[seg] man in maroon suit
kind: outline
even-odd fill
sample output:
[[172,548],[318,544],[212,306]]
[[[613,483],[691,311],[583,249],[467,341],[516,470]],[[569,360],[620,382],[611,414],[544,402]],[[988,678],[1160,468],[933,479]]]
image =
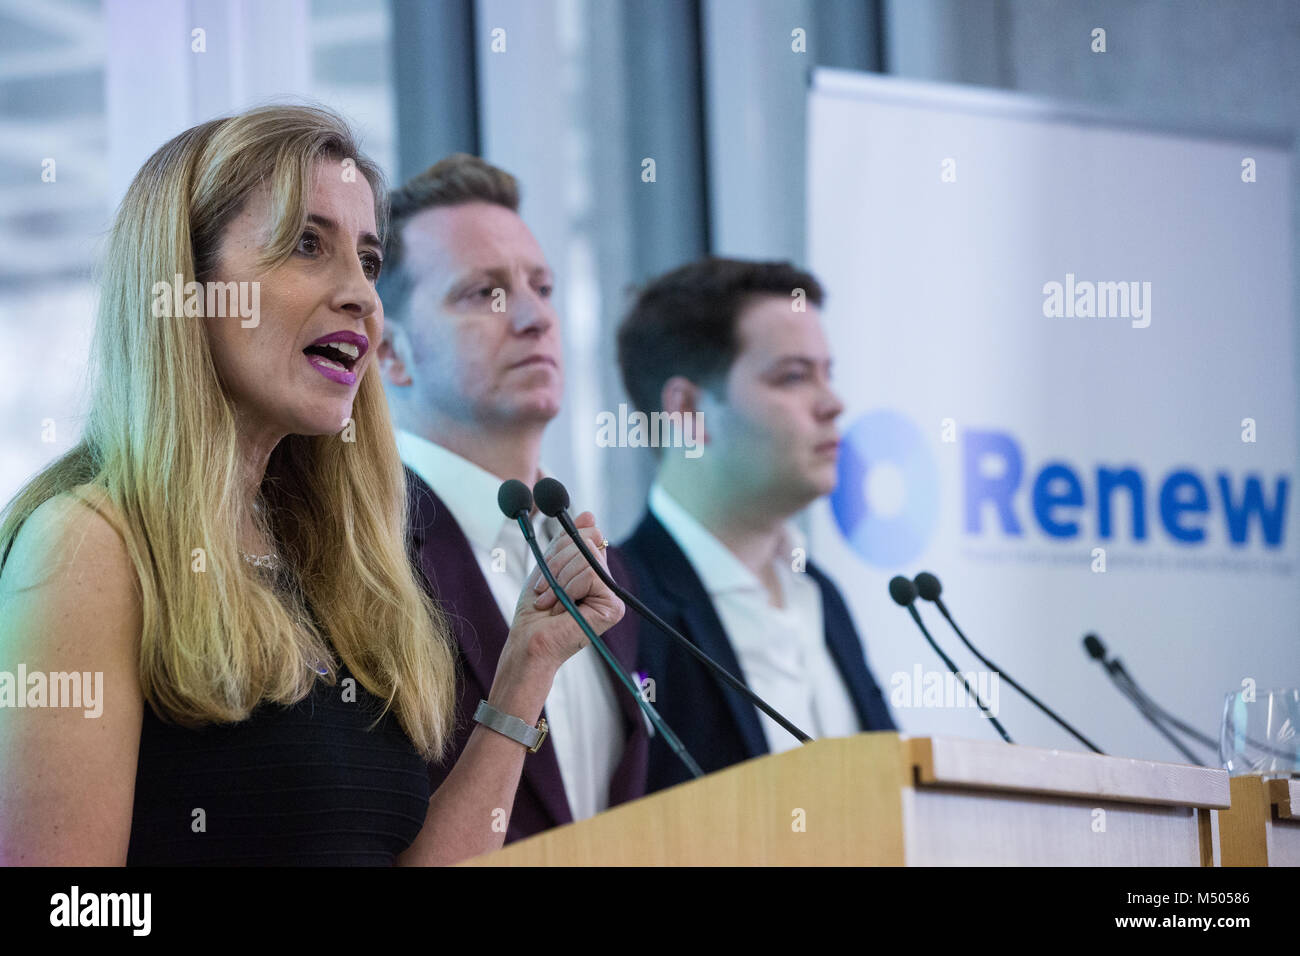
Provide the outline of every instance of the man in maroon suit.
[[[497,509],[496,494],[501,481],[515,477],[531,487],[542,474],[539,461],[543,431],[559,411],[564,388],[559,319],[551,299],[553,277],[539,244],[518,214],[519,188],[513,176],[475,157],[459,154],[444,159],[394,192],[388,243],[378,288],[387,314],[379,359],[398,430],[398,448],[407,467],[414,558],[448,617],[462,654],[456,747],[443,764],[429,768],[434,788],[443,781],[467,741],[478,702],[487,697],[518,597],[534,562],[518,527]],[[647,728],[630,693],[609,674],[594,648],[588,647],[560,667],[544,710],[550,733],[539,750],[527,758],[507,831],[507,842],[586,817],[644,794],[648,743]],[[636,627],[625,620],[604,635],[608,647],[630,673],[636,657]],[[534,515],[534,527],[542,546],[562,531],[554,520]],[[618,555],[609,554],[610,572],[625,580]],[[503,810],[483,825],[503,826]]]

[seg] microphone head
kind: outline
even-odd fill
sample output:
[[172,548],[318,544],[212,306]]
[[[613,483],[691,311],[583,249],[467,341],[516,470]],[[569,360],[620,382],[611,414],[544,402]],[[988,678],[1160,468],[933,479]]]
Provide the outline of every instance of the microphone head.
[[917,589],[914,583],[903,575],[897,575],[889,583],[889,592],[892,599],[898,604],[905,607],[912,605],[917,597]]
[[1101,641],[1095,634],[1089,633],[1083,639],[1083,644],[1089,656],[1099,661],[1104,661],[1106,653],[1104,644]]
[[533,499],[531,491],[523,482],[516,479],[511,479],[502,483],[499,489],[497,499],[501,511],[509,518],[513,519],[523,515],[527,516],[532,511]]
[[939,598],[942,588],[939,579],[933,574],[929,572],[921,572],[915,576],[914,581],[916,591],[922,599],[933,602]]
[[532,494],[539,510],[544,514],[550,517],[555,517],[568,508],[570,501],[568,493],[564,485],[556,479],[551,477],[543,477],[534,485]]

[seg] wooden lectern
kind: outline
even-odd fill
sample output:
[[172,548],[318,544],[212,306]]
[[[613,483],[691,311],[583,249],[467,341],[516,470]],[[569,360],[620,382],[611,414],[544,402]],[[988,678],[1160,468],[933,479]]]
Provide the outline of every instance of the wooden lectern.
[[1232,809],[1218,815],[1221,857],[1217,862],[1224,866],[1300,866],[1300,779],[1265,779],[1260,776],[1240,776],[1231,779]]
[[763,865],[1213,865],[1216,839],[1213,811],[1229,808],[1229,778],[1224,770],[943,737],[906,737],[890,731],[817,741],[794,750],[751,760],[467,861],[467,865],[649,865],[672,866]]

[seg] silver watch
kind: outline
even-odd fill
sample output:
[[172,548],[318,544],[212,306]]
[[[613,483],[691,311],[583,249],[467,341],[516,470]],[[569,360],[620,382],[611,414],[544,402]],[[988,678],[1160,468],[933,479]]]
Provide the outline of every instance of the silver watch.
[[503,713],[490,705],[485,700],[481,700],[473,716],[475,721],[519,743],[534,754],[539,750],[548,734],[548,727],[545,717],[541,718],[537,726],[533,727],[516,717]]

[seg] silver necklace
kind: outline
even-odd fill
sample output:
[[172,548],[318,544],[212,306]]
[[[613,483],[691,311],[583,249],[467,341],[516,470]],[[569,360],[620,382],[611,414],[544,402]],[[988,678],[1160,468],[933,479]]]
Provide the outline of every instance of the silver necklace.
[[[264,567],[274,570],[278,563],[278,555],[274,552],[259,556],[250,554],[241,550],[240,553],[244,560],[256,567]],[[256,498],[253,502],[253,511],[260,516],[265,512],[260,498]]]
[[[279,555],[273,552],[260,556],[254,556],[240,550],[241,555],[245,561],[257,567],[263,567],[275,571],[279,565]],[[317,657],[307,666],[316,673],[326,677],[329,673],[328,665]]]

